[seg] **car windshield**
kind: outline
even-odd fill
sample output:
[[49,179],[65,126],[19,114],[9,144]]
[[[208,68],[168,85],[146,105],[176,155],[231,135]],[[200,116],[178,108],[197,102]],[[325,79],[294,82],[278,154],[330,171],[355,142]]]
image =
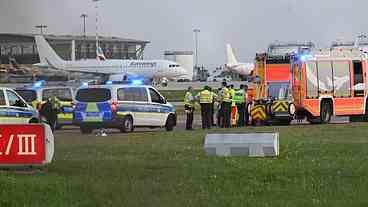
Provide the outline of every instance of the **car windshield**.
[[67,88],[54,88],[50,89],[44,89],[42,93],[42,100],[44,101],[53,96],[57,97],[60,101],[72,101],[72,96],[71,89]]
[[288,98],[289,88],[289,84],[287,83],[270,83],[268,86],[268,96],[273,98],[277,100],[284,100]]
[[24,89],[18,89],[16,90],[15,90],[26,102],[31,103],[31,102],[36,100],[37,98],[37,96],[36,91],[32,90]]
[[107,101],[111,99],[111,92],[109,89],[105,88],[85,88],[87,89],[82,89],[78,90],[76,97],[76,100],[82,102],[103,102]]

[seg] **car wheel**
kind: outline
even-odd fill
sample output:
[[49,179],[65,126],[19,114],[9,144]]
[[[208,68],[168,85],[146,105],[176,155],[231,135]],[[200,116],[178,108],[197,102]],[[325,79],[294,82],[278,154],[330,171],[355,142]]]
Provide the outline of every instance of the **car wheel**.
[[130,132],[132,132],[134,129],[133,123],[133,119],[129,116],[127,116],[123,118],[122,121],[122,125],[120,129],[120,131],[125,133]]
[[167,119],[165,127],[166,129],[166,131],[172,131],[175,125],[175,121],[173,116],[171,115],[169,115]]
[[93,130],[92,128],[85,126],[80,126],[80,130],[82,134],[91,134]]

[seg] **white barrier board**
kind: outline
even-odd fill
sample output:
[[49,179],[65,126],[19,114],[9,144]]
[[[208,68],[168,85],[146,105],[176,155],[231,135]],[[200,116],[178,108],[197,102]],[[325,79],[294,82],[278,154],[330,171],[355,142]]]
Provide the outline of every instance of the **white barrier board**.
[[207,134],[205,138],[204,149],[208,155],[231,156],[239,156],[260,157],[279,156],[279,133],[248,133],[246,134]]

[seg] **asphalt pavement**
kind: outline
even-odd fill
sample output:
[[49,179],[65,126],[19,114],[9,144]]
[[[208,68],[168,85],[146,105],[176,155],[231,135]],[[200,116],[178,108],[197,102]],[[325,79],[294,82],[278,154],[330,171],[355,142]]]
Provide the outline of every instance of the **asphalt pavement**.
[[[78,127],[74,126],[66,126],[62,128],[64,129],[58,130],[56,131],[55,136],[57,137],[58,134],[71,134],[76,135],[81,134]],[[134,132],[132,133],[144,133],[155,132],[160,133],[158,132],[163,132],[166,130],[163,128],[135,128]],[[185,131],[186,116],[179,116],[177,121],[177,125],[174,129],[174,131]],[[331,121],[331,124],[344,124],[349,123],[349,118],[347,117],[333,117]],[[195,115],[193,123],[193,128],[196,129],[201,129],[201,122],[200,115]],[[300,123],[295,120],[293,121],[292,121],[291,125],[308,125],[309,123],[308,121],[304,120],[303,119]],[[107,134],[118,133],[120,133],[120,131],[115,129],[108,129],[106,130]],[[93,134],[97,134],[99,130],[94,130]],[[257,127],[261,127],[263,126],[259,126]]]

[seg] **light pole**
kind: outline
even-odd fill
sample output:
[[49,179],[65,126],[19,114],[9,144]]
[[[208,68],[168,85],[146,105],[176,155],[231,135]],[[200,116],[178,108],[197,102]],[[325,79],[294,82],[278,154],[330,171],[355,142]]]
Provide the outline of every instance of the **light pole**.
[[[85,49],[86,45],[86,18],[89,16],[86,14],[81,14],[81,16],[79,17],[83,18],[83,44],[82,44]],[[87,58],[86,55],[86,50],[84,50],[84,56],[85,60]]]
[[40,34],[43,35],[43,28],[45,28],[46,30],[47,26],[48,25],[44,25],[40,24],[42,25],[37,25],[34,27],[40,29]]
[[200,31],[200,29],[193,29],[193,31],[195,35],[195,67],[197,70],[198,66],[198,34]]
[[359,48],[360,42],[364,39],[368,37],[366,36],[368,35],[362,34],[358,36],[357,37],[355,40],[354,47]]
[[96,51],[97,49],[99,44],[98,43],[98,37],[99,39],[98,34],[98,2],[101,0],[93,0],[91,1],[95,2],[96,17],[96,23],[95,21],[96,25]]

